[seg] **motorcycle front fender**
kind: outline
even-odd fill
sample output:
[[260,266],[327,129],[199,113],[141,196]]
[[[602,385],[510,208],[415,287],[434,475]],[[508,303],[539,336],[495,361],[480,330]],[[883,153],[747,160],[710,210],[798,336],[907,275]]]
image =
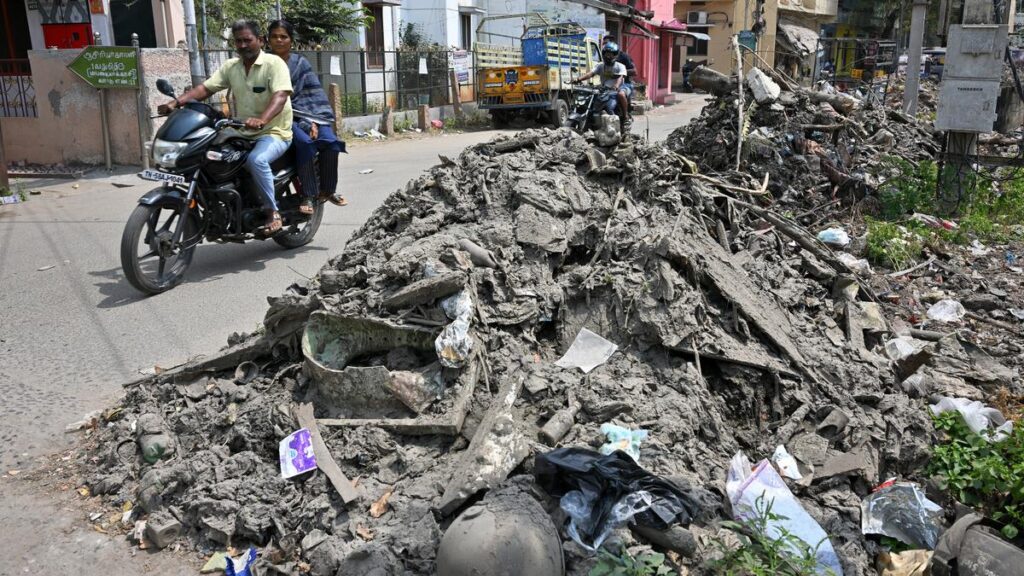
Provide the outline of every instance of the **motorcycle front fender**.
[[184,207],[187,192],[174,187],[162,186],[151,190],[141,197],[138,201],[139,204],[153,206],[163,206],[173,208],[180,208]]

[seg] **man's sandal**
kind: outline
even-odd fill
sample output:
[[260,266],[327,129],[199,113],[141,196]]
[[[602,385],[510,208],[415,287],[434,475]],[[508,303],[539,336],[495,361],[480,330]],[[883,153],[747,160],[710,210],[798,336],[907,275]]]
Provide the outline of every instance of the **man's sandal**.
[[314,203],[312,199],[308,198],[302,200],[299,206],[299,212],[304,215],[313,215],[315,211]]
[[257,231],[264,236],[270,237],[280,231],[283,227],[283,221],[281,215],[275,211],[272,216],[268,220],[264,226],[260,227]]

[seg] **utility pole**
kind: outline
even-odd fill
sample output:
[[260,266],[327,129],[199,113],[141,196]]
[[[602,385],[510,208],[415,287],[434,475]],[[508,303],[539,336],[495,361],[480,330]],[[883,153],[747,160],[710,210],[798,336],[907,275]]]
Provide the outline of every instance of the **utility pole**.
[[2,126],[3,118],[0,118],[0,190],[10,190],[6,158],[4,148]]
[[203,82],[206,78],[199,52],[196,22],[195,6],[193,0],[182,0],[186,32],[186,40],[189,51],[191,81],[193,86],[197,86]]
[[929,0],[914,0],[911,19],[910,40],[903,107],[906,114],[912,117],[916,116],[918,105],[921,60],[927,11]]

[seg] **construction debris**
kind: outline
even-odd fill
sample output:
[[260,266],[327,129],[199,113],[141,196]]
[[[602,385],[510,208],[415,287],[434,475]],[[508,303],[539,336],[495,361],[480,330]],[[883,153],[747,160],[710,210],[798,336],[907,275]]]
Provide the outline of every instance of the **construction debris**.
[[[529,130],[469,148],[391,195],[312,281],[271,300],[263,335],[238,339],[222,353],[129,384],[117,418],[95,431],[81,463],[91,491],[113,502],[136,501],[151,517],[169,514],[182,524],[181,539],[197,550],[260,546],[259,570],[282,570],[302,560],[316,576],[357,573],[435,574],[441,543],[474,531],[474,515],[499,516],[516,497],[497,498],[524,482],[536,503],[516,505],[528,517],[543,509],[538,535],[553,517],[565,543],[557,556],[535,555],[541,573],[566,573],[586,574],[602,541],[645,542],[675,551],[699,566],[708,547],[686,529],[725,518],[719,499],[734,453],[768,455],[784,444],[805,475],[791,502],[831,541],[822,563],[858,575],[873,567],[878,545],[861,535],[859,504],[879,477],[915,477],[928,457],[931,424],[924,402],[903,383],[908,369],[928,391],[1017,378],[953,336],[939,336],[913,365],[889,361],[884,342],[893,338],[869,284],[849,274],[843,262],[809,230],[780,213],[794,206],[820,205],[837,189],[862,199],[874,183],[861,166],[886,147],[868,141],[883,130],[895,135],[899,153],[917,159],[937,150],[929,132],[886,110],[848,107],[848,100],[782,90],[776,102],[750,105],[743,173],[728,169],[737,142],[735,105],[726,96],[712,102],[695,124],[674,133],[668,147],[630,140],[609,149],[567,130]],[[558,498],[571,482],[581,486],[600,477],[605,494],[644,510],[633,528],[573,519],[579,546],[570,541]],[[279,469],[278,443],[298,428],[309,429],[319,471],[284,479]],[[599,455],[582,448],[601,445],[605,423],[630,431],[644,430],[643,469],[626,454]],[[594,459],[589,470],[552,467],[551,455],[584,454],[617,462],[633,479],[618,483]],[[166,438],[163,449],[139,447],[137,432]]]

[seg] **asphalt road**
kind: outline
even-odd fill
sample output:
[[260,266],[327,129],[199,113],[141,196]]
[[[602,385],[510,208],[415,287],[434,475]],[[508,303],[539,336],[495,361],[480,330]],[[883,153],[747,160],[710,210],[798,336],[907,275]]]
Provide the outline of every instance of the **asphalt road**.
[[[368,143],[356,142],[342,159],[341,186],[351,204],[345,208],[329,207],[313,244],[287,252],[271,242],[199,246],[185,282],[169,292],[145,299],[124,281],[118,258],[121,231],[139,196],[152,186],[125,170],[112,177],[99,170],[78,181],[41,180],[20,182],[28,189],[41,192],[22,204],[0,207],[0,399],[0,523],[9,529],[0,534],[0,574],[28,573],[22,569],[37,570],[59,557],[89,559],[56,564],[81,574],[108,573],[110,568],[152,569],[154,561],[162,565],[161,573],[172,573],[167,558],[136,559],[123,544],[112,545],[83,527],[82,512],[32,493],[5,472],[32,468],[34,459],[70,448],[73,440],[63,429],[90,411],[109,406],[121,395],[121,384],[158,365],[168,367],[223,346],[229,333],[253,331],[263,319],[267,297],[281,293],[291,282],[314,275],[328,258],[339,253],[350,235],[390,193],[438,162],[438,155],[455,156],[467,146],[493,138],[496,130]],[[698,114],[704,100],[689,97],[685,102],[638,118],[633,130],[657,141]]]

